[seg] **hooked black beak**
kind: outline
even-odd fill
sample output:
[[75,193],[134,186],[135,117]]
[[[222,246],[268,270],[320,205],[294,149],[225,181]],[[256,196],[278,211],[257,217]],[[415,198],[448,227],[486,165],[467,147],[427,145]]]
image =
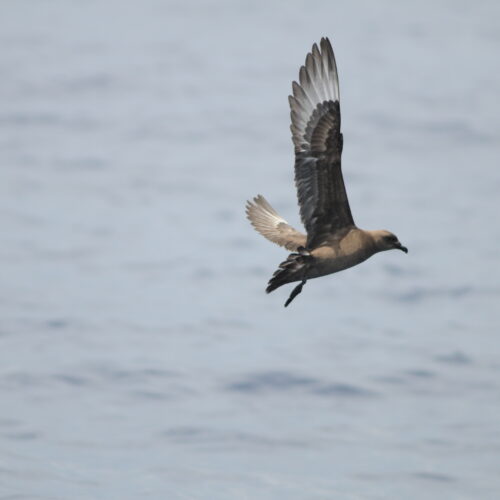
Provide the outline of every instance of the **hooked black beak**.
[[398,241],[398,244],[396,248],[402,251],[407,254],[408,252],[408,248],[404,246],[400,243]]

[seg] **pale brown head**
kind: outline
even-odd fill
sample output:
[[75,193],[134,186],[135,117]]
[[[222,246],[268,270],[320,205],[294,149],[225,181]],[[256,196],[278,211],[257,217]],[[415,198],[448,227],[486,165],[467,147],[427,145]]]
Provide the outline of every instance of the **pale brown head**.
[[393,249],[397,249],[402,251],[408,254],[408,249],[400,243],[397,237],[392,233],[386,230],[377,230],[373,231],[369,231],[374,241],[377,251],[384,251]]

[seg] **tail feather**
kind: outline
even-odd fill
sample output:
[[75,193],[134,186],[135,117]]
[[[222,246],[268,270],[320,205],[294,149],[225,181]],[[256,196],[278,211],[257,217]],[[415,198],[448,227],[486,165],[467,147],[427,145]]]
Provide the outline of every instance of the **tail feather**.
[[266,289],[266,293],[269,293],[285,284],[297,281],[303,280],[307,269],[307,262],[310,257],[305,253],[291,253],[286,260],[281,263],[269,281]]

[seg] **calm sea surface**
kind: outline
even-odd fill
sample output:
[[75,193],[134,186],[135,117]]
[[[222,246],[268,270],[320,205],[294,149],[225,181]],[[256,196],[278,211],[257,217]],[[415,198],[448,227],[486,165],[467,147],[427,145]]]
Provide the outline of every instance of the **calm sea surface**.
[[[500,104],[500,4],[496,2],[292,1],[286,2],[5,0],[0,7],[0,500],[258,500],[463,500],[500,498]],[[294,225],[298,225],[287,95],[311,44],[326,35],[332,39],[339,65],[345,142],[343,164],[352,210],[360,228],[390,228],[411,251],[384,253],[347,272],[310,282],[288,310],[283,308],[290,286],[265,296],[266,282],[286,253],[258,236],[244,218],[244,201],[260,192]]]

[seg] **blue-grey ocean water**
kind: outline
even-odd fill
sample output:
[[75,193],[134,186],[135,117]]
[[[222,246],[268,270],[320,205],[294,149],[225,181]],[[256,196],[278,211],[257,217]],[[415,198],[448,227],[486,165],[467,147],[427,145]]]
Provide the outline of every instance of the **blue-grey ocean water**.
[[[353,1],[289,2],[5,0],[0,6],[0,500],[134,500],[139,498],[177,500],[373,500],[416,499],[493,500],[500,498],[500,195],[500,3],[492,1]],[[310,282],[289,308],[283,308],[290,286],[266,296],[264,285],[286,253],[254,232],[244,217],[244,201],[260,192],[294,225],[298,225],[287,95],[310,46],[324,35],[333,40],[340,76],[344,145],[343,167],[354,217],[360,228],[390,228],[411,251],[380,254],[352,270]]]

